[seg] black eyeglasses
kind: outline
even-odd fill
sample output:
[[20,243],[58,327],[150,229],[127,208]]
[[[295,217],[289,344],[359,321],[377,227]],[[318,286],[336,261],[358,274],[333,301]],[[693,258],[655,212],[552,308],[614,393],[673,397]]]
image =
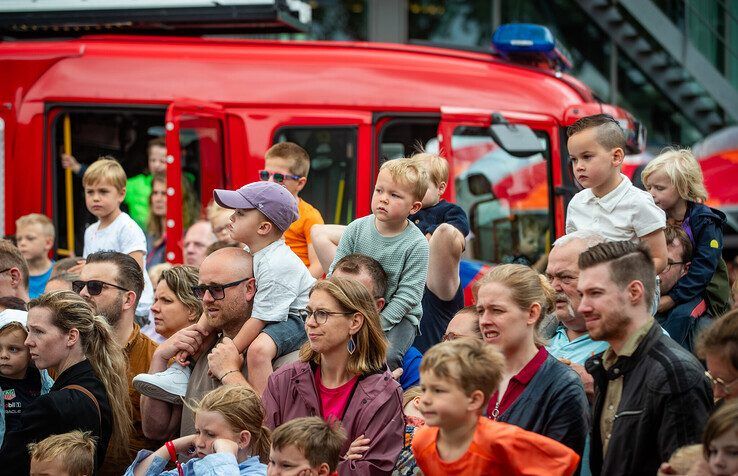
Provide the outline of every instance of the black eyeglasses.
[[214,300],[222,300],[225,296],[225,289],[239,284],[253,278],[248,277],[243,279],[225,284],[198,285],[191,288],[196,298],[202,300],[204,297],[206,292],[209,292],[211,296]]
[[480,338],[478,337],[479,336],[458,334],[453,332],[447,332],[449,333],[445,333],[442,337],[442,341],[444,342],[451,341],[462,338]]
[[105,286],[109,286],[118,289],[122,291],[128,292],[129,290],[120,286],[110,283],[105,282],[100,280],[90,280],[88,281],[76,280],[72,282],[72,288],[75,293],[79,294],[86,286],[89,295],[94,296],[98,295],[101,293]]
[[11,266],[10,268],[6,268],[2,270],[0,270],[0,274],[4,273],[11,270],[12,268]]
[[667,265],[664,271],[668,271],[673,265],[682,265],[687,263],[685,262],[677,262],[669,260],[667,260]]
[[298,314],[303,321],[307,321],[313,315],[315,320],[318,325],[322,325],[326,323],[329,316],[334,315],[350,315],[355,313],[357,311],[343,312],[337,312],[320,309],[314,311],[309,309],[303,309],[298,311]]
[[274,182],[278,183],[282,183],[286,179],[298,180],[303,177],[296,175],[277,173],[273,173],[267,170],[259,170],[259,177],[261,181],[268,181],[273,175]]

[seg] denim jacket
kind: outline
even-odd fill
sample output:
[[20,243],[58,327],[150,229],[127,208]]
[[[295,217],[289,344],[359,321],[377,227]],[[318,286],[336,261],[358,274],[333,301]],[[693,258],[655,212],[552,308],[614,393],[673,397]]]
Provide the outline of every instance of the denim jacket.
[[[213,453],[201,458],[193,458],[182,465],[183,475],[188,476],[266,476],[266,465],[260,462],[258,456],[253,456],[243,461],[238,463],[234,455],[223,453]],[[178,476],[178,469],[165,470],[169,461],[156,455],[144,476]],[[142,461],[153,453],[148,450],[140,450],[135,459],[125,472],[124,476],[133,476],[136,468]]]
[[[47,370],[40,370],[41,382],[41,395],[47,394],[51,388],[54,382],[48,374]],[[0,445],[1,447],[4,439],[6,426],[5,421],[5,408],[4,404],[0,404]],[[2,394],[2,388],[0,388],[0,394]]]

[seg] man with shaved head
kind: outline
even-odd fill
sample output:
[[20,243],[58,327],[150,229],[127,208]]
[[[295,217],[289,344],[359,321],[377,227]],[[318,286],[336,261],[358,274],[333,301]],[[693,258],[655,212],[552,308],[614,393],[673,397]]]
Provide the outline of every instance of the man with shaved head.
[[[200,399],[206,393],[223,384],[246,384],[246,363],[231,341],[251,315],[255,290],[252,256],[240,248],[223,248],[206,257],[200,267],[198,293],[203,295],[202,300],[208,322],[218,332],[214,339],[205,339],[205,345],[200,354],[190,376],[185,397],[188,401]],[[194,434],[194,414],[189,408],[142,396],[142,411],[145,434],[151,438],[164,440],[179,427],[181,436]],[[154,354],[149,374],[166,370],[168,361],[183,349],[192,355],[203,342],[203,336],[191,326],[178,332],[159,346]]]

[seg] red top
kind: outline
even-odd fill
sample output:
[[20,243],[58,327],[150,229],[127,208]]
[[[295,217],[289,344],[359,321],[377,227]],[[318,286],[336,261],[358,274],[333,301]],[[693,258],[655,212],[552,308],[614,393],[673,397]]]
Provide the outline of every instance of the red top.
[[464,455],[454,461],[445,461],[439,455],[436,442],[439,435],[439,428],[428,426],[417,428],[412,443],[412,450],[418,466],[426,476],[472,475],[481,476],[535,475],[558,476],[570,476],[576,469],[580,458],[573,450],[558,442],[543,436],[522,429],[516,426],[479,417],[472,441]]
[[498,415],[504,413],[524,391],[530,381],[544,363],[548,356],[546,349],[542,345],[534,357],[522,368],[518,374],[511,378],[505,393],[499,405],[497,414],[493,415],[499,396],[499,391],[495,391],[491,396],[487,410],[487,415],[489,418],[496,419]]
[[322,384],[319,365],[315,370],[315,381],[321,408],[322,415],[325,420],[330,420],[332,419],[341,420],[351,395],[355,386],[358,381],[358,376],[356,376],[344,384],[336,388],[327,388]]

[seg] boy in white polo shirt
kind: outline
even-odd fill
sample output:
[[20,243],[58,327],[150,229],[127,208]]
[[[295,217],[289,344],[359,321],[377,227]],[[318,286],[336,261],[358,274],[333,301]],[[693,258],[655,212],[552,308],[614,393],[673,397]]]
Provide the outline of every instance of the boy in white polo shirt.
[[581,118],[567,129],[568,148],[575,177],[585,189],[576,194],[570,202],[567,210],[566,233],[582,230],[595,231],[609,241],[639,241],[649,248],[657,274],[664,270],[668,259],[666,241],[663,230],[666,225],[666,214],[657,206],[649,193],[634,186],[628,178],[620,172],[623,161],[626,142],[625,134],[618,122],[606,113]]

